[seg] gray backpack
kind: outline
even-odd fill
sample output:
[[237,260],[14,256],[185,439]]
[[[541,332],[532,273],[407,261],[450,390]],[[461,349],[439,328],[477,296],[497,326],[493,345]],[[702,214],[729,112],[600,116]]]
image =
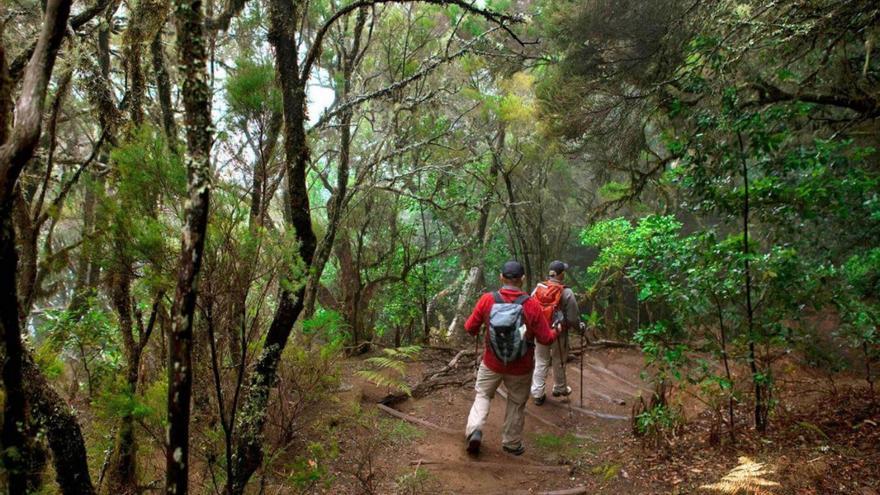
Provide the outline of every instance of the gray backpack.
[[530,297],[525,293],[514,301],[509,303],[504,300],[498,291],[493,293],[495,302],[491,308],[489,319],[489,343],[496,357],[506,365],[525,356],[529,345],[525,337],[526,327],[523,311],[523,303]]

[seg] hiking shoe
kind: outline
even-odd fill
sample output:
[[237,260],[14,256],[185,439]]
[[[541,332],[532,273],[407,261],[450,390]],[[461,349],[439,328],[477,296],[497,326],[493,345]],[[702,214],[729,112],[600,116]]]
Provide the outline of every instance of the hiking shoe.
[[546,394],[542,395],[543,396],[533,398],[533,401],[536,406],[540,406],[543,405],[546,399]]
[[481,444],[482,436],[481,430],[474,430],[467,438],[467,452],[472,455],[475,455],[479,453]]
[[503,450],[508,453],[513,455],[518,456],[522,455],[525,451],[525,447],[521,444],[519,446],[515,447],[513,447],[503,446]]
[[564,389],[558,389],[554,388],[552,395],[555,397],[565,396],[569,396],[572,392],[572,388],[566,385]]

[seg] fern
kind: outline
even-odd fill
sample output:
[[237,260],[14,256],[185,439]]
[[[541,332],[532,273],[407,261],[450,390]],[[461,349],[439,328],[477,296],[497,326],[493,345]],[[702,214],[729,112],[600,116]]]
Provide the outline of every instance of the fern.
[[401,347],[395,349],[389,348],[384,349],[385,353],[390,355],[395,356],[405,357],[409,359],[414,359],[422,350],[421,346],[416,345],[407,346]]
[[401,375],[405,375],[405,362],[391,358],[378,356],[366,359],[365,362],[376,368],[383,369],[391,369],[397,372]]
[[379,387],[386,387],[400,391],[408,395],[411,395],[411,389],[406,382],[386,375],[380,372],[371,370],[359,370],[355,373]]
[[411,395],[411,389],[405,380],[406,374],[406,363],[413,360],[421,350],[420,346],[415,345],[396,348],[389,348],[383,349],[383,356],[376,356],[365,359],[366,369],[359,370],[355,373],[377,386],[396,390]]

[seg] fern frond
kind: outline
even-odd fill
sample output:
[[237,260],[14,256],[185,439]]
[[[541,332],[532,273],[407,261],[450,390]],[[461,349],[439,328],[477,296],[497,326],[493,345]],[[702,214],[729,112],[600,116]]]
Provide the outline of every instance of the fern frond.
[[412,359],[417,356],[420,351],[422,350],[421,346],[416,345],[406,346],[395,348],[386,348],[382,350],[387,356],[402,359]]
[[409,346],[400,347],[396,350],[400,353],[411,359],[417,356],[421,351],[422,347],[418,345],[413,345]]
[[355,373],[364,378],[378,387],[387,387],[406,393],[407,395],[411,395],[411,389],[408,384],[401,380],[398,380],[387,376],[378,371],[366,370],[359,370]]
[[405,375],[405,363],[401,361],[389,358],[378,356],[365,359],[365,362],[379,369],[392,369],[401,375]]
[[386,376],[379,372],[370,370],[357,370],[356,374],[364,378],[370,382],[380,387],[389,385],[390,380]]

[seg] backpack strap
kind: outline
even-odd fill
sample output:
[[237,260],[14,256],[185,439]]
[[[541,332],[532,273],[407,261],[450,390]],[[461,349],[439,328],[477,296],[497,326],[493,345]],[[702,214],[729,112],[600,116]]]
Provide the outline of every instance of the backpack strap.
[[496,291],[492,293],[494,300],[495,303],[500,304],[505,304],[506,302],[502,297],[499,291]]
[[527,294],[523,294],[517,298],[514,302],[514,303],[519,305],[523,305],[526,300],[528,300],[530,296]]

